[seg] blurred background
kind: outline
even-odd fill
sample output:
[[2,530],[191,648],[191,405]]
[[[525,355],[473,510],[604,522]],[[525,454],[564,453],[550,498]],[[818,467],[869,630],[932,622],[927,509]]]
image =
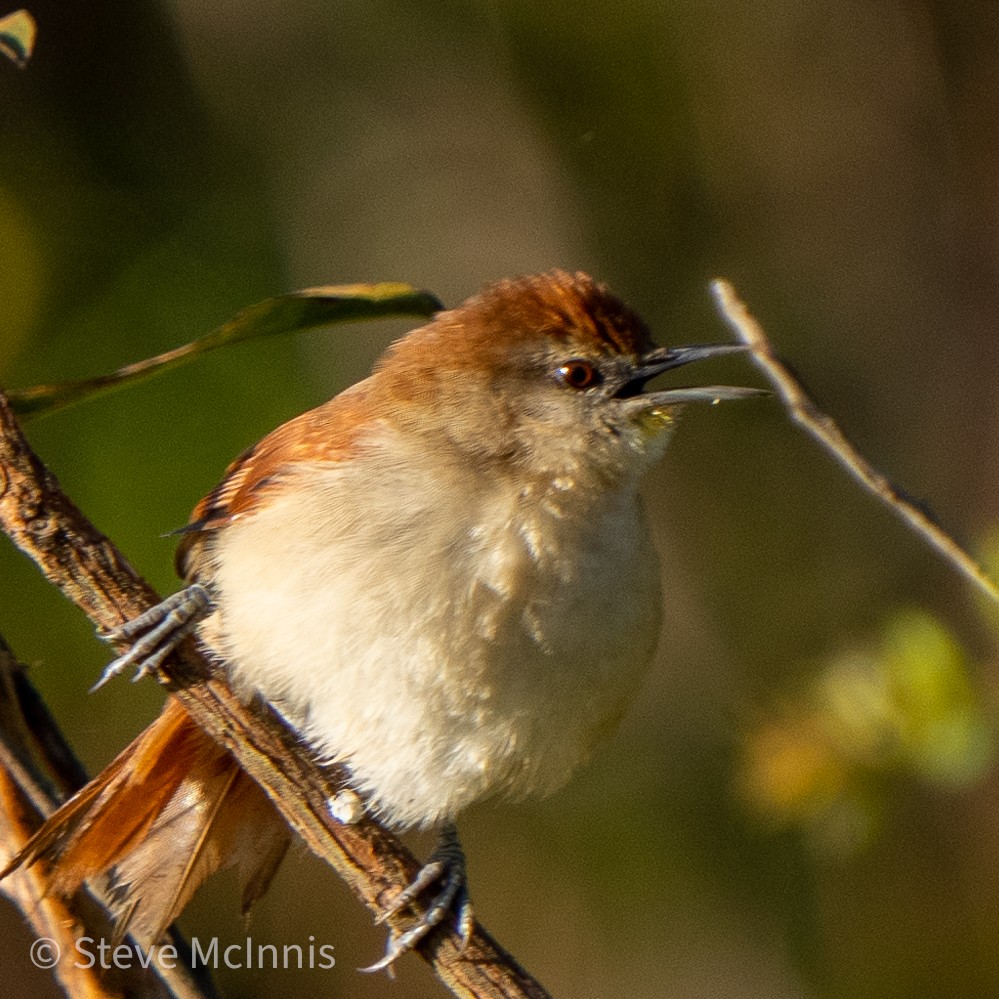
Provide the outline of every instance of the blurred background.
[[[588,270],[612,285],[668,343],[726,339],[706,289],[712,276],[730,277],[815,394],[865,454],[999,569],[997,214],[999,210],[999,6],[982,0],[712,3],[497,0],[163,1],[36,2],[37,54],[26,71],[0,63],[0,385],[15,387],[100,373],[193,339],[255,300],[308,284],[408,280],[455,304],[491,279],[558,266]],[[812,997],[948,997],[999,994],[999,812],[994,733],[999,703],[999,617],[766,401],[691,411],[647,490],[669,582],[662,655],[618,737],[566,790],[544,803],[479,808],[462,823],[478,915],[555,996]],[[161,378],[29,423],[30,438],[71,495],[162,592],[176,587],[168,538],[236,453],[277,424],[360,378],[404,321],[321,331],[227,350]],[[155,715],[163,696],[152,682],[85,693],[109,657],[85,620],[8,544],[0,544],[0,627],[91,769],[98,769]],[[329,871],[298,849],[254,913],[248,930],[257,941],[335,946],[332,971],[220,970],[216,981],[225,997],[443,995],[419,959],[403,959],[395,984],[354,971],[380,955],[384,937]],[[224,876],[207,886],[180,922],[187,935],[244,941],[234,880]],[[22,996],[51,996],[54,988],[26,959],[29,938],[12,909],[0,911],[0,961]],[[747,363],[729,360],[698,376],[756,383]]]

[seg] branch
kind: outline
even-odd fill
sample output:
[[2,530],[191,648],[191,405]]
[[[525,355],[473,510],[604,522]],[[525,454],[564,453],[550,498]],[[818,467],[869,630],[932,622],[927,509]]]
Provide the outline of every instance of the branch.
[[[352,826],[339,823],[329,814],[328,803],[343,785],[342,777],[321,768],[276,713],[265,704],[244,705],[210,669],[191,641],[183,651],[163,664],[161,679],[204,731],[231,752],[238,762],[269,796],[279,812],[313,852],[337,870],[357,897],[377,915],[413,879],[420,865],[393,834],[366,816]],[[85,612],[98,629],[107,631],[158,603],[158,597],[105,536],[95,528],[61,490],[55,478],[31,450],[5,397],[0,393],[0,525],[17,546],[36,562],[45,576]],[[546,999],[547,993],[478,925],[462,953],[457,932],[443,928],[431,934],[417,949],[453,994],[471,999]],[[404,928],[406,920],[392,917],[388,924]]]
[[847,439],[832,418],[820,410],[788,368],[781,361],[761,326],[738,297],[732,285],[723,279],[715,279],[711,287],[721,313],[740,340],[751,348],[753,360],[774,386],[791,419],[817,440],[849,473],[899,517],[953,567],[993,600],[999,602],[999,588],[971,556],[922,509],[865,459]]
[[[29,954],[36,967],[49,967],[64,991],[77,999],[114,999],[126,995],[141,999],[208,999],[215,995],[208,980],[199,981],[190,967],[154,962],[145,967],[138,960],[123,964],[113,962],[111,968],[88,967],[85,961],[69,959],[76,953],[76,942],[83,934],[93,940],[109,939],[113,932],[108,893],[100,886],[79,890],[70,900],[45,896],[45,879],[37,868],[19,868],[0,883],[0,890],[20,911],[36,935]],[[48,815],[58,806],[59,799],[46,774],[37,765],[38,758],[67,795],[86,783],[86,774],[28,679],[24,669],[0,636],[0,866],[9,862]],[[173,940],[179,956],[187,951],[187,945],[177,933]]]

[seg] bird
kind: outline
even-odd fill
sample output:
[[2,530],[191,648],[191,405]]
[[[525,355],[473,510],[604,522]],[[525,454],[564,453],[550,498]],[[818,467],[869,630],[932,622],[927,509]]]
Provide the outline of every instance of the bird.
[[[746,399],[760,390],[722,384],[649,390],[648,383],[669,370],[744,349],[737,344],[660,347],[641,318],[608,288],[583,272],[553,271],[500,281],[400,338],[378,359],[370,376],[270,433],[238,457],[181,530],[176,565],[186,587],[104,637],[131,646],[107,668],[97,686],[133,667],[137,677],[153,671],[191,633],[241,696],[264,698],[299,734],[318,760],[343,765],[364,811],[394,829],[437,828],[441,840],[427,864],[390,906],[390,912],[430,897],[414,928],[390,934],[384,957],[366,970],[386,969],[450,915],[466,940],[474,919],[456,818],[472,804],[489,799],[547,795],[559,789],[619,724],[653,659],[660,637],[663,577],[639,490],[644,475],[659,461],[685,404]],[[45,860],[49,890],[63,895],[109,870],[119,937],[127,932],[146,950],[160,939],[206,877],[222,867],[237,866],[244,877],[244,908],[264,893],[290,842],[289,831],[258,787],[170,696],[161,715],[105,769],[49,818],[6,868]]]

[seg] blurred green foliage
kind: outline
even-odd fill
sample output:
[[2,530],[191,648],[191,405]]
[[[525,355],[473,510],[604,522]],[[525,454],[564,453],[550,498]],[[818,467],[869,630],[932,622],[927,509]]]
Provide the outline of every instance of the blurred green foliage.
[[747,731],[738,783],[750,807],[774,826],[802,826],[818,849],[841,855],[864,846],[883,826],[881,819],[899,779],[918,778],[938,785],[942,790],[967,788],[982,778],[994,762],[994,726],[964,650],[941,623],[925,612],[899,611],[886,623],[879,645],[842,650],[812,677],[806,695],[785,701],[778,712]]
[[[39,43],[25,71],[0,61],[0,385],[15,388],[101,374],[192,340],[248,305],[295,288],[339,282],[406,281],[454,303],[494,278],[556,266],[585,268],[612,284],[668,343],[723,338],[705,287],[716,274],[730,277],[826,410],[870,459],[967,537],[996,522],[997,232],[999,7],[980,1],[702,3],[344,0],[340,4],[97,0],[78,4],[32,3]],[[968,590],[787,423],[776,404],[692,412],[646,492],[668,579],[662,659],[618,737],[568,789],[546,802],[477,810],[463,823],[476,905],[487,925],[557,996],[974,997],[999,993],[996,772],[990,764],[997,688],[992,624]],[[30,425],[31,440],[75,499],[162,591],[175,587],[166,532],[179,525],[237,452],[277,424],[357,379],[406,323],[395,322],[251,343]],[[0,547],[0,627],[90,765],[100,766],[155,713],[162,695],[149,683],[83,696],[108,657],[87,626],[10,546]],[[338,966],[326,973],[223,970],[217,978],[226,996],[382,996],[386,983],[353,972],[379,954],[384,940],[326,870],[298,855],[254,913],[252,936],[281,943],[334,943]],[[186,932],[242,941],[233,885],[224,878],[204,891],[182,922]],[[6,912],[0,934],[5,971],[24,997],[53,995],[48,979],[31,967],[17,917]],[[439,994],[415,959],[400,967],[397,996]],[[817,851],[799,828],[827,829],[863,850]],[[747,812],[745,774],[757,772],[767,808]],[[714,382],[748,377],[735,358],[704,374]],[[798,691],[770,713],[778,691]]]

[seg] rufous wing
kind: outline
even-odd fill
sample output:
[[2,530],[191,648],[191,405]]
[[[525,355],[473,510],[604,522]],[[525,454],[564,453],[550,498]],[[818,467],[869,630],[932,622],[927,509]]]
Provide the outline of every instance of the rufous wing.
[[372,388],[370,379],[353,386],[328,402],[285,423],[244,452],[231,463],[220,483],[197,504],[187,525],[178,532],[182,536],[176,555],[176,565],[179,576],[190,581],[197,578],[201,546],[213,533],[237,519],[251,514],[277,490],[296,466],[338,462],[350,457],[369,419]]

